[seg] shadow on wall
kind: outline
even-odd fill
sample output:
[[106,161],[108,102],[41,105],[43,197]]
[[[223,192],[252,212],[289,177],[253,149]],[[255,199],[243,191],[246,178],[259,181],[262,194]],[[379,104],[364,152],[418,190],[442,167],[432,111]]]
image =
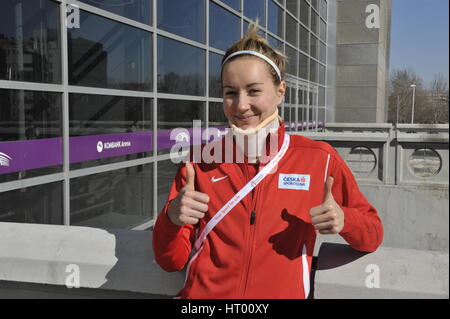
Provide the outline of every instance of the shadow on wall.
[[168,273],[162,270],[156,263],[153,257],[152,242],[152,231],[138,231],[114,229],[107,229],[108,233],[112,234],[116,238],[115,255],[117,261],[107,274],[105,278],[106,282],[98,289],[117,290],[129,293],[129,298],[147,298],[154,299],[171,298],[176,295],[181,288],[184,282],[184,274],[181,272]]
[[357,251],[347,244],[331,243],[322,243],[319,250],[318,255],[313,257],[311,277],[310,279],[311,283],[311,291],[308,299],[314,299],[314,295],[315,279],[316,271],[327,270],[337,268],[353,262],[370,253]]
[[[108,233],[114,236],[115,240],[115,258],[118,260],[105,276],[105,283],[98,289],[121,291],[125,298],[147,298],[154,299],[171,298],[176,295],[183,285],[185,273],[182,271],[170,273],[166,272],[159,267],[154,260],[151,241],[152,237],[152,231],[135,231],[115,229],[108,229]],[[340,267],[353,262],[358,259],[368,254],[367,253],[356,251],[346,244],[324,243],[320,247],[318,257],[314,257],[313,262],[311,276],[311,291],[308,299],[314,299],[314,287],[315,271],[326,270]]]

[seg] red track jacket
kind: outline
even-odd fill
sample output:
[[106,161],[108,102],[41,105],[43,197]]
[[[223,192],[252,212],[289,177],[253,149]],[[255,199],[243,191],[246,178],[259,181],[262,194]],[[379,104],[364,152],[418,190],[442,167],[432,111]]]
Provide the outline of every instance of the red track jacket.
[[[308,298],[311,265],[316,235],[309,213],[310,208],[321,205],[324,191],[325,172],[334,177],[332,192],[335,200],[345,213],[345,225],[340,234],[354,249],[371,253],[382,243],[383,228],[375,208],[371,206],[360,191],[350,170],[335,150],[327,143],[316,141],[300,136],[291,135],[289,148],[278,164],[276,172],[265,177],[255,189],[239,202],[207,236],[202,250],[190,265],[185,284],[178,296],[187,298]],[[209,195],[208,211],[203,219],[196,225],[177,226],[170,221],[167,215],[168,206],[184,185],[186,173],[184,165],[180,166],[170,191],[167,202],[155,223],[153,234],[153,245],[155,260],[165,271],[178,271],[186,266],[194,243],[196,227],[200,233],[210,219],[245,185],[254,177],[264,164],[256,165],[245,163],[200,163],[194,165],[196,175],[195,190]],[[285,189],[283,182],[286,175],[307,177],[310,186],[299,189]],[[284,123],[282,122],[278,131],[279,149],[284,139]]]

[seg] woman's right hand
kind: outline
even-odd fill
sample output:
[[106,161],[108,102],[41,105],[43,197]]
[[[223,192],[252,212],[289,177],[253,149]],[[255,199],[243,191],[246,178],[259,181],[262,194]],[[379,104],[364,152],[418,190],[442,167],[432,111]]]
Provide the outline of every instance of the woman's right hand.
[[186,183],[177,196],[169,205],[168,212],[168,216],[171,222],[176,225],[181,226],[188,224],[197,224],[205,215],[208,209],[209,197],[207,194],[195,191],[195,187],[194,183],[195,179],[195,171],[191,163],[187,161],[186,166]]

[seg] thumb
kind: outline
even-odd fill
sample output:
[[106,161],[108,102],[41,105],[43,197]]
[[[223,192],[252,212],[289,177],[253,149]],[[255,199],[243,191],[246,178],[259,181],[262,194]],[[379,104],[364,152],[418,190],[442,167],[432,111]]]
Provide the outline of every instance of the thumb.
[[195,171],[193,166],[191,162],[186,162],[186,182],[185,187],[186,187],[192,190],[195,190]]
[[332,187],[334,180],[335,179],[331,176],[329,176],[326,181],[325,184],[324,188],[323,203],[329,200],[330,200],[334,199],[332,193]]

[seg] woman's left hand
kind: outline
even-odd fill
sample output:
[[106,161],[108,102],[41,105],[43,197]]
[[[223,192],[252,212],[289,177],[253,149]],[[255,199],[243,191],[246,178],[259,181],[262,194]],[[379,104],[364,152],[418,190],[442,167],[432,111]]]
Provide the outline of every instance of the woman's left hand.
[[341,232],[344,227],[344,223],[345,217],[344,213],[340,206],[335,201],[331,191],[334,180],[332,176],[329,176],[326,181],[323,199],[321,205],[311,208],[309,213],[311,217],[312,223],[316,230],[318,230],[320,234],[337,234]]

